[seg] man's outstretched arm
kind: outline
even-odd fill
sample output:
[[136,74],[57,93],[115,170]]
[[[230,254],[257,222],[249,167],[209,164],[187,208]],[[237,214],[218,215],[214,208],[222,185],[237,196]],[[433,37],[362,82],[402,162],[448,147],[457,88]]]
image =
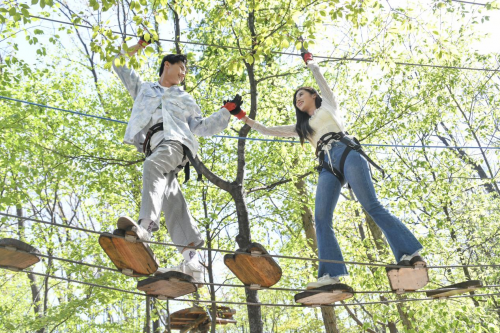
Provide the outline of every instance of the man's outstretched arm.
[[[121,66],[117,66],[115,62],[119,59],[120,55],[117,55],[113,61],[112,65],[114,70],[122,82],[125,86],[132,98],[135,100],[140,90],[141,84],[141,80],[139,76],[134,69],[130,69],[125,65]],[[126,56],[131,57],[137,53],[139,49],[143,48],[148,45],[140,42],[144,41],[141,39],[137,44],[129,48]]]
[[202,117],[200,108],[194,103],[194,111],[192,116],[188,120],[189,127],[192,133],[198,136],[210,136],[218,133],[224,130],[227,126],[229,122],[231,115],[229,111],[225,108],[222,108],[217,112],[206,118]]
[[241,96],[237,94],[233,99],[224,101],[224,106],[217,112],[206,118],[201,118],[201,110],[195,102],[193,107],[194,111],[193,114],[188,121],[192,133],[199,136],[210,136],[219,133],[227,127],[231,115],[232,115],[241,120],[246,114],[241,108],[243,101]]

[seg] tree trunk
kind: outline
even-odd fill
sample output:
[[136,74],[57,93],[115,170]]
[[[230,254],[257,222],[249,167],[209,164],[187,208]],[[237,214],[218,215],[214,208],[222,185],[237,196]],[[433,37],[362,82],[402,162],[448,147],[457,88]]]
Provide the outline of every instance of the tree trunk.
[[151,319],[151,311],[150,313],[151,308],[151,304],[150,297],[146,297],[146,315],[144,329],[144,333],[151,333],[151,329],[150,325]]
[[[236,204],[237,214],[238,219],[239,233],[236,238],[236,240],[240,248],[246,248],[251,242],[251,238],[247,207],[245,200],[245,194],[242,186],[237,186],[235,191],[231,193]],[[248,316],[249,318],[250,333],[259,333],[263,332],[263,326],[261,310],[261,306],[247,305]],[[259,303],[258,292],[254,290],[245,289],[246,298],[246,302],[255,303]]]
[[160,333],[160,322],[159,318],[161,314],[160,314],[158,309],[156,306],[156,301],[153,297],[152,302],[152,310],[155,310],[158,316],[158,318],[153,321],[152,329],[153,333]]
[[[307,202],[303,199],[301,214],[303,226],[306,236],[307,242],[313,252],[317,254],[317,241],[313,213],[311,209],[307,204]],[[326,333],[339,333],[337,326],[337,321],[334,307],[322,307],[321,310]],[[295,183],[295,187],[297,188],[300,198],[307,198],[307,193],[306,184],[304,178]],[[317,269],[317,262],[314,262]]]
[[[180,41],[180,36],[181,32],[180,27],[180,21],[179,16],[177,12],[173,7],[169,5],[169,6],[172,11],[174,18],[174,34],[175,34],[174,38],[175,42],[176,54],[182,54],[182,51]],[[182,83],[183,88],[186,89],[186,84],[185,79]],[[172,3],[175,4],[175,1]]]
[[[374,239],[376,246],[379,255],[386,251],[386,247],[387,243],[385,239],[383,238],[383,234],[381,230],[370,215],[363,209],[364,214],[366,222]],[[412,326],[408,314],[404,309],[403,305],[401,303],[397,303],[396,306],[399,314],[404,326],[408,330],[412,330]],[[388,326],[391,332],[397,332],[396,324],[393,322],[388,322]],[[404,296],[398,296],[398,298],[402,298]]]
[[[209,307],[212,320],[211,323],[211,332],[216,333],[216,327],[217,307],[216,303],[212,303],[210,307]],[[214,283],[213,270],[212,251],[208,250],[208,267],[209,283]],[[215,289],[215,285],[209,285],[210,297],[211,301],[215,302],[216,300]],[[207,246],[210,250],[212,247],[212,240],[209,228],[207,228],[206,232]],[[205,208],[206,217],[208,216]],[[206,201],[204,199],[204,206]]]
[[[30,281],[30,286],[32,295],[33,309],[36,317],[39,318],[43,317],[42,309],[40,301],[40,296],[41,290],[37,284],[37,279],[35,275],[31,273],[28,273],[28,278]],[[24,228],[24,219],[20,218],[18,220],[18,236],[20,241],[25,241]],[[16,212],[18,216],[24,216],[22,207],[18,204],[16,207]],[[38,329],[37,333],[44,333],[46,328],[43,328],[39,330]]]

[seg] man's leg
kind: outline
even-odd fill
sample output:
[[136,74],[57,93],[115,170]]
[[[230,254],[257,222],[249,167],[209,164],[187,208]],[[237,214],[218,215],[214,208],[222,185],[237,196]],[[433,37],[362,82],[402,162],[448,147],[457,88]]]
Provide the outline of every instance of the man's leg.
[[139,217],[141,222],[141,226],[150,232],[159,230],[159,221],[162,208],[162,204],[165,198],[165,194],[170,181],[166,178],[182,163],[183,155],[182,145],[178,142],[168,141],[160,144],[144,162],[143,173],[143,184],[142,199]]
[[173,173],[169,173],[166,177],[167,181],[167,185],[163,201],[162,208],[164,212],[167,228],[173,242],[179,245],[177,249],[182,253],[189,250],[194,251],[194,249],[185,248],[185,246],[202,246],[204,241],[200,232],[197,227],[196,223],[191,215],[186,201],[182,193],[177,179]]
[[182,193],[174,172],[167,174],[167,185],[162,206],[168,231],[173,242],[178,245],[177,250],[182,253],[184,260],[179,266],[159,271],[177,270],[190,275],[198,282],[202,282],[204,271],[203,267],[200,263],[199,255],[196,249],[185,247],[188,246],[202,246],[204,241],[200,232],[197,227],[195,222],[191,215],[186,201]]

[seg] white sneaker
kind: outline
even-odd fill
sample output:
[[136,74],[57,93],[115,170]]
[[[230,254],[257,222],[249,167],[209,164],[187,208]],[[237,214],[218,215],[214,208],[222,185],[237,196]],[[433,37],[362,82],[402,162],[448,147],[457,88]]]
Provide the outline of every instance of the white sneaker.
[[186,263],[184,260],[178,265],[173,267],[165,268],[159,268],[155,274],[155,275],[165,273],[171,271],[175,271],[183,273],[193,277],[195,283],[201,283],[205,281],[203,281],[204,273],[204,267],[200,264],[198,260],[192,260]]
[[329,274],[324,274],[323,276],[319,278],[316,282],[311,282],[307,284],[306,289],[313,289],[321,287],[327,285],[337,284],[341,282],[340,281],[338,277],[330,277]]
[[152,235],[145,229],[129,217],[125,216],[123,216],[118,219],[117,224],[117,228],[125,230],[129,227],[133,227],[137,228],[134,231],[136,232],[138,239],[146,241],[150,240]]

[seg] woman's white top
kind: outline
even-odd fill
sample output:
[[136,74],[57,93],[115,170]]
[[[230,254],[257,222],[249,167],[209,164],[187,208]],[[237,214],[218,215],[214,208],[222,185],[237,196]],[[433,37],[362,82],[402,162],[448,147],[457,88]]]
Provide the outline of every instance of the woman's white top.
[[[320,89],[322,100],[322,104],[320,108],[316,110],[312,117],[309,119],[309,123],[314,132],[310,138],[307,138],[313,147],[316,148],[318,140],[325,134],[331,132],[338,132],[345,131],[345,127],[342,113],[339,109],[336,99],[332,91],[324,77],[321,73],[319,67],[314,60],[310,60],[307,65],[311,70]],[[267,127],[255,121],[255,124],[251,127],[258,132],[264,135],[284,137],[299,137],[295,129],[295,125]]]

